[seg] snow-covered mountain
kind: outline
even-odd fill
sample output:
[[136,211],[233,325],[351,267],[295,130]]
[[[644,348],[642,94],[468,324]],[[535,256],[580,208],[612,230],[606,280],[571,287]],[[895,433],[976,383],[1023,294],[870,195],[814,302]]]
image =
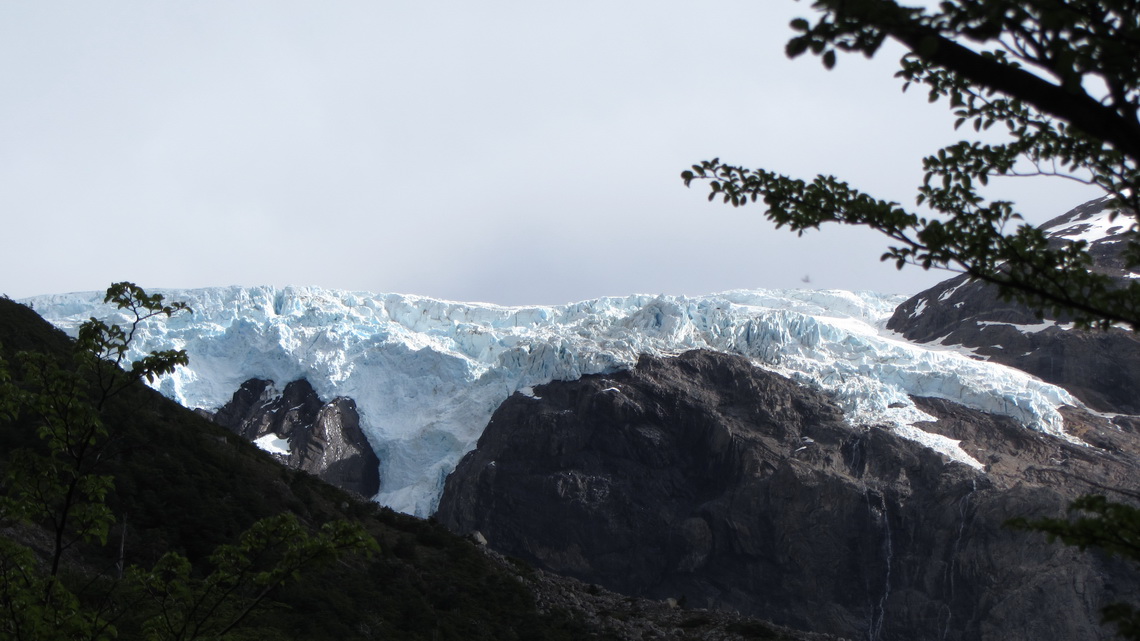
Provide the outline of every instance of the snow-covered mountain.
[[[965,350],[914,344],[883,327],[903,297],[839,291],[735,291],[696,297],[636,295],[545,307],[503,307],[486,304],[449,302],[414,296],[336,291],[314,288],[227,288],[161,291],[170,300],[187,301],[195,313],[148,321],[136,337],[135,350],[187,349],[191,364],[156,384],[162,393],[189,407],[217,409],[249,378],[271,379],[281,385],[304,377],[324,400],[345,395],[357,401],[361,425],[381,462],[381,488],[376,500],[395,509],[423,516],[435,511],[445,479],[466,451],[471,451],[494,410],[512,393],[531,394],[533,385],[633,367],[640,354],[673,355],[696,347],[743,355],[756,364],[830,393],[854,425],[884,425],[963,464],[982,467],[949,438],[923,431],[914,423],[932,419],[913,405],[910,395],[946,398],[979,410],[1011,416],[1031,428],[1074,440],[1065,433],[1058,407],[1079,404],[1069,393],[1015,369],[977,359]],[[71,333],[87,317],[126,320],[103,302],[101,292],[40,296],[25,301],[47,319]]]

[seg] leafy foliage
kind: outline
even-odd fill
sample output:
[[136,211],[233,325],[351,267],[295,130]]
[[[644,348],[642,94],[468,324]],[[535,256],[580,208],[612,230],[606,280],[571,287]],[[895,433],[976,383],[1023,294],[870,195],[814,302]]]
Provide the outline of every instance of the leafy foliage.
[[[924,85],[932,101],[947,100],[958,127],[969,125],[977,133],[1002,125],[1007,142],[960,141],[924,158],[925,177],[914,202],[930,214],[868,195],[829,175],[806,181],[763,169],[748,169],[709,159],[682,173],[683,182],[706,181],[710,197],[738,206],[763,200],[769,220],[799,233],[828,222],[870,226],[896,242],[881,258],[903,265],[954,269],[999,286],[1001,292],[1036,309],[1070,313],[1081,324],[1105,327],[1121,321],[1140,328],[1140,282],[1123,285],[1088,268],[1093,264],[1083,241],[1052,248],[1040,229],[1015,223],[1021,218],[1010,201],[988,200],[978,190],[996,176],[1055,176],[1099,186],[1111,197],[1114,209],[1127,215],[1140,210],[1140,69],[1135,52],[1140,44],[1140,6],[1135,1],[1037,0],[1029,2],[964,0],[942,2],[935,11],[903,7],[891,0],[818,0],[812,5],[823,13],[816,23],[798,18],[791,26],[800,33],[787,44],[788,56],[815,53],[829,69],[836,64],[837,52],[859,52],[872,57],[888,36],[908,47],[897,74],[907,86]],[[1140,245],[1133,241],[1124,256],[1129,267],[1140,265]]]
[[[112,304],[133,316],[127,328],[92,318],[82,324],[79,330],[75,349],[82,368],[92,372],[99,386],[97,409],[109,398],[128,386],[144,378],[150,382],[161,376],[172,372],[177,367],[189,363],[185,350],[154,351],[129,364],[129,368],[125,373],[122,368],[127,359],[131,343],[138,328],[144,321],[159,315],[169,317],[182,311],[193,312],[183,301],[166,304],[161,294],[149,295],[134,283],[120,282],[110,285],[103,301]],[[114,367],[105,366],[109,361]]]
[[221,638],[232,630],[267,598],[270,592],[288,580],[299,580],[301,571],[316,562],[334,559],[341,552],[348,551],[372,553],[378,551],[377,543],[358,526],[342,521],[326,523],[318,534],[311,536],[293,515],[286,513],[258,521],[241,536],[238,543],[219,546],[209,558],[214,571],[200,579],[194,578],[190,561],[177,553],[166,553],[150,572],[135,568],[132,574],[132,587],[142,593],[138,603],[145,603],[156,613],[143,624],[147,639],[177,640],[201,638]]
[[77,598],[59,582],[41,574],[37,558],[30,549],[0,537],[0,639],[89,639],[96,641],[114,638],[115,629],[88,610],[81,607]]
[[[5,495],[0,498],[0,515],[29,523],[47,523],[54,537],[49,570],[49,587],[43,590],[43,607],[52,607],[63,554],[79,541],[105,541],[114,517],[105,502],[114,480],[102,471],[108,454],[109,432],[100,415],[105,402],[136,381],[161,375],[186,362],[185,351],[154,352],[131,364],[129,373],[120,369],[138,324],[158,314],[170,315],[189,308],[182,304],[164,305],[162,295],[149,295],[130,283],[116,283],[107,290],[106,301],[130,310],[136,318],[129,331],[92,319],[81,326],[69,365],[43,353],[26,351],[16,354],[23,374],[23,386],[15,386],[6,370],[0,378],[4,394],[3,413],[13,422],[28,416],[42,447],[15,450],[4,478]],[[0,359],[0,370],[8,369]]]

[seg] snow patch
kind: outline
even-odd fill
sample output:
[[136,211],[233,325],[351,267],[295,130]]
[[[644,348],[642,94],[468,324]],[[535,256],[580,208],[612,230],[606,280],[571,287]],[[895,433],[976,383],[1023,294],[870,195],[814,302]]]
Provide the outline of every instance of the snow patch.
[[1074,328],[1074,323],[1061,323],[1051,319],[1047,319],[1039,323],[1031,324],[1020,324],[992,321],[979,321],[977,325],[986,326],[1009,326],[1014,328],[1024,334],[1037,333],[1045,330],[1054,327],[1067,331]]
[[919,300],[913,311],[911,312],[910,317],[912,318],[916,318],[920,316],[927,306],[928,301],[924,298]]
[[[970,281],[966,281],[948,289],[941,293],[938,297],[938,302],[944,302],[955,294],[962,286],[966,285]],[[961,305],[960,302],[956,307]]]
[[1131,231],[1135,221],[1127,215],[1114,212],[1110,209],[1105,209],[1090,216],[1076,221],[1068,220],[1051,227],[1042,229],[1048,235],[1061,237],[1073,241],[1084,241],[1089,244]]
[[273,433],[269,433],[254,440],[253,443],[261,449],[272,454],[276,454],[286,456],[290,455],[290,445],[289,441]]
[[[955,461],[972,467],[980,471],[984,470],[984,465],[963,450],[960,445],[961,441],[952,439],[945,436],[925,431],[913,425],[902,425],[895,428],[895,434],[907,439],[911,440],[940,453]],[[927,415],[931,421],[936,420],[934,417]]]

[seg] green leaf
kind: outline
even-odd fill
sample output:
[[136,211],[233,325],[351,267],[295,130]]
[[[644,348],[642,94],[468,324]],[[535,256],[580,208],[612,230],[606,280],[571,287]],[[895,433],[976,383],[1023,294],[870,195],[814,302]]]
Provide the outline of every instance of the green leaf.
[[795,58],[801,55],[807,51],[809,44],[807,40],[802,38],[798,38],[789,41],[785,48],[785,54],[790,58]]

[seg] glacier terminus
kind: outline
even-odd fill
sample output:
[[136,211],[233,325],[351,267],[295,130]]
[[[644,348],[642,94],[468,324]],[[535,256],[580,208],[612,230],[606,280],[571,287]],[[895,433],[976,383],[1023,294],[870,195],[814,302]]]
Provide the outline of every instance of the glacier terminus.
[[[601,298],[559,306],[504,307],[489,304],[452,302],[408,295],[337,291],[312,287],[228,287],[158,291],[168,300],[188,302],[194,313],[148,320],[138,331],[132,357],[157,349],[186,349],[191,363],[154,383],[160,392],[186,406],[214,410],[226,403],[243,382],[253,378],[270,379],[281,385],[304,377],[323,399],[346,395],[356,401],[363,430],[380,460],[381,490],[373,499],[396,510],[426,517],[435,511],[446,477],[474,446],[495,409],[513,393],[532,394],[534,385],[631,368],[643,352],[663,357],[701,348],[742,355],[756,364],[829,394],[853,426],[883,426],[974,469],[984,467],[953,440],[921,429],[921,422],[933,419],[916,407],[910,396],[938,397],[980,410],[1011,417],[1028,427],[1076,442],[1064,429],[1059,407],[1082,404],[1064,390],[1015,369],[986,361],[963,349],[913,343],[885,328],[886,321],[905,297],[864,292],[793,290],[741,290],[701,296],[637,295]],[[50,322],[72,334],[90,317],[123,323],[128,318],[102,302],[102,293],[90,292],[35,297],[23,300]]]

